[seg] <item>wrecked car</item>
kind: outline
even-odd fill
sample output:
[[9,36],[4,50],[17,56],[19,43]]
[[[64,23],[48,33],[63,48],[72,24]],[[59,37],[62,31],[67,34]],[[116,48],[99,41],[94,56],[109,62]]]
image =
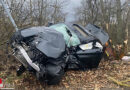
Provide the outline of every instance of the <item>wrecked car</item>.
[[[13,50],[14,54],[14,55],[21,63],[22,64],[17,71],[17,75],[19,76],[20,75],[25,71],[33,72],[37,79],[43,82],[43,81],[50,85],[58,84],[66,71],[69,70],[84,70],[88,69],[97,68],[101,60],[102,56],[104,52],[104,44],[108,41],[109,37],[108,37],[107,33],[106,33],[98,27],[94,25],[90,24],[87,28],[85,28],[77,24],[72,24],[58,23],[60,24],[55,24],[47,27],[43,26],[32,27],[30,28],[20,30],[14,33],[14,34],[11,39],[11,46]],[[99,36],[103,35],[102,36],[102,37]]]

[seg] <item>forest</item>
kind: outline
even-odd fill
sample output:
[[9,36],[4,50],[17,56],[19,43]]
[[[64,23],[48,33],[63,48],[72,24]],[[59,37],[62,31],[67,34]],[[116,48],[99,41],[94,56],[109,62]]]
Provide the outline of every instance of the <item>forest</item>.
[[[6,12],[1,3],[0,4],[0,77],[4,82],[6,87],[14,88],[20,90],[55,90],[53,89],[59,90],[63,89],[68,90],[86,90],[90,89],[95,90],[108,90],[103,88],[117,88],[120,90],[122,90],[121,88],[127,88],[123,90],[125,90],[130,87],[130,83],[128,82],[123,82],[126,84],[122,84],[122,82],[117,82],[119,81],[123,81],[127,79],[130,81],[130,60],[127,62],[123,62],[121,58],[126,55],[130,55],[130,19],[130,4],[129,0],[81,0],[81,1],[80,5],[74,8],[73,7],[73,11],[65,12],[65,9],[69,4],[71,0],[5,0],[3,1],[7,4],[11,14],[15,22],[19,29],[22,29],[37,26],[48,26],[49,22],[55,24],[64,22],[68,23],[66,16],[67,17],[69,13],[74,12],[73,16],[75,20],[68,22],[70,23],[74,23],[79,24],[83,26],[85,26],[90,23],[98,26],[106,32],[108,33],[111,43],[110,47],[109,45],[109,50],[114,50],[109,52],[110,56],[104,56],[102,61],[97,69],[95,69],[84,71],[68,71],[64,76],[59,85],[51,86],[47,86],[49,85],[39,83],[39,81],[35,79],[35,77],[31,74],[27,72],[20,76],[21,77],[16,76],[16,71],[18,67],[20,64],[11,54],[11,49],[9,44],[8,44],[10,39],[14,33],[15,29],[10,21]],[[113,90],[117,90],[118,89],[113,89]]]

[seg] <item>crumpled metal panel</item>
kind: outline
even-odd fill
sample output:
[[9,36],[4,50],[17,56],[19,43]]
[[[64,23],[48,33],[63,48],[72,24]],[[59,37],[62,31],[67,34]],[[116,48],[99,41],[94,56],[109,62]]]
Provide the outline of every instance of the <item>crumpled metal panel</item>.
[[100,40],[103,45],[109,40],[109,36],[108,35],[105,31],[94,25],[90,24],[89,24],[85,27],[87,32],[89,31],[90,33],[98,39]]
[[46,56],[54,58],[58,58],[65,50],[65,43],[63,35],[59,32],[56,31],[56,30],[48,28],[49,27],[40,26],[42,27],[34,27],[22,30],[21,33],[21,34],[24,38],[32,36],[36,36],[34,41],[33,42],[37,49],[38,49],[46,55]]

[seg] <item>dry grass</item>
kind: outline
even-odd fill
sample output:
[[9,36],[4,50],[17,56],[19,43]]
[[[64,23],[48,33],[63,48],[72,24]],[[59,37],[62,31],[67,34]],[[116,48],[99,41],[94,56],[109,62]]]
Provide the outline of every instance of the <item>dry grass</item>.
[[61,81],[62,82],[58,85],[52,86],[48,86],[44,84],[40,84],[38,80],[36,80],[36,79],[33,75],[28,73],[29,72],[24,73],[22,76],[18,77],[16,75],[16,67],[18,66],[18,62],[17,62],[10,57],[11,58],[6,61],[8,62],[5,62],[4,57],[0,56],[0,78],[2,78],[3,79],[6,86],[7,88],[10,84],[10,87],[15,87],[20,90],[21,88],[21,90],[25,89],[30,90],[45,90],[43,89],[50,90],[70,90],[87,90],[91,89],[100,90],[100,88],[105,88],[103,87],[112,88],[121,88],[121,86],[119,86],[112,81],[107,78],[110,77],[110,76],[120,81],[122,80],[126,80],[126,79],[130,78],[130,63],[128,62],[126,63],[120,60],[102,60],[99,66],[99,68],[91,70],[83,71],[70,71],[66,72],[66,73]]

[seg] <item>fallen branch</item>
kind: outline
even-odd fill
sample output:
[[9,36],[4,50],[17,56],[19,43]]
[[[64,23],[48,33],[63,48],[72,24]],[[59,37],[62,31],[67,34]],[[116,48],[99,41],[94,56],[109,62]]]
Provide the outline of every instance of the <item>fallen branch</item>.
[[111,80],[115,83],[121,86],[130,87],[130,85],[124,83],[129,82],[130,82],[130,79],[128,79],[124,81],[119,81],[115,79],[112,77],[108,77],[109,80]]

